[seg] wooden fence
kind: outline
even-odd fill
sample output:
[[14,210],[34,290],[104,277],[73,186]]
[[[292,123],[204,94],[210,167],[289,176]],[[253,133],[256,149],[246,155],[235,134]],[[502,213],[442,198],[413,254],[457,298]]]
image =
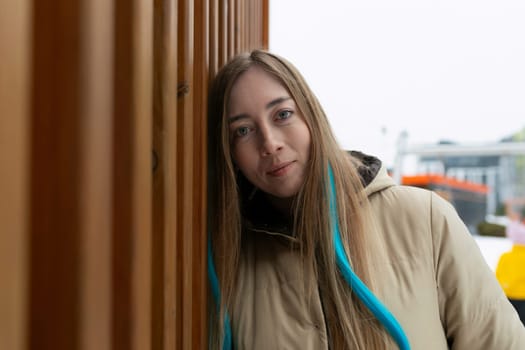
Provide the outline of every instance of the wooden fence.
[[206,242],[206,93],[210,77],[236,52],[268,47],[268,0],[31,0],[6,0],[0,12],[0,289],[0,349],[205,349],[207,345],[205,248]]

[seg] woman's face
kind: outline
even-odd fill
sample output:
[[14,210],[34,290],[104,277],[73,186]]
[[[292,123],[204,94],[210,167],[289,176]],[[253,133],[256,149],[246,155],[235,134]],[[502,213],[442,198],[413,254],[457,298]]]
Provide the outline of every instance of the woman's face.
[[310,155],[311,135],[303,117],[289,93],[276,79],[258,67],[251,67],[238,78],[232,89],[227,109],[227,119],[233,160],[245,177],[254,185],[261,190],[273,196],[280,198],[289,198],[297,194],[305,179],[307,165]]

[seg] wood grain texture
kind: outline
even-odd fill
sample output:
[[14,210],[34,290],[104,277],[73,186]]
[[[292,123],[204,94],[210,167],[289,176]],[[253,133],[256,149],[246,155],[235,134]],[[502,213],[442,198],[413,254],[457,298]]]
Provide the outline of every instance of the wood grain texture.
[[79,213],[79,251],[80,255],[79,274],[79,348],[87,350],[92,349],[111,350],[111,281],[112,191],[112,163],[113,107],[112,89],[113,79],[113,14],[111,2],[103,0],[92,0],[82,2],[82,25],[80,39],[80,95],[80,146]]
[[147,349],[151,347],[152,283],[151,267],[152,263],[152,178],[153,68],[153,2],[148,0],[138,0],[130,1],[116,0],[115,6],[114,107],[113,157],[114,161],[113,186],[113,232],[112,251],[113,261],[112,276],[113,334],[112,343],[113,349]]
[[31,85],[32,85],[31,122],[30,238],[29,319],[29,349],[77,349],[79,338],[79,239],[79,164],[81,155],[80,148],[80,46],[80,1],[58,0],[51,3],[33,1]]
[[264,35],[267,18],[259,0],[56,0],[49,2],[21,0],[7,0],[0,17],[1,76],[0,105],[2,116],[0,130],[0,161],[3,165],[0,177],[1,202],[0,279],[9,287],[0,289],[0,349],[125,349],[207,349],[207,277],[206,273],[208,145],[207,134],[207,95],[210,78],[236,53],[266,46]]
[[29,207],[28,193],[30,162],[29,156],[30,140],[30,98],[31,2],[27,0],[7,0],[3,5],[0,14],[0,75],[0,133],[0,222],[1,228],[0,233],[0,279],[3,283],[0,289],[0,349],[22,350],[26,348],[27,342],[26,316],[27,312],[28,256],[29,239],[28,237]]

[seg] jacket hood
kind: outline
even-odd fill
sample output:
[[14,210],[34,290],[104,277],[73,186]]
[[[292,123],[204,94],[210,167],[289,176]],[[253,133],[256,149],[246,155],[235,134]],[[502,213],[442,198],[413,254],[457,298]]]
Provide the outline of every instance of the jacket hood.
[[395,183],[388,173],[386,168],[378,158],[356,151],[350,151],[349,154],[361,163],[358,167],[358,172],[361,177],[362,183],[365,188],[365,191],[368,196],[394,185]]

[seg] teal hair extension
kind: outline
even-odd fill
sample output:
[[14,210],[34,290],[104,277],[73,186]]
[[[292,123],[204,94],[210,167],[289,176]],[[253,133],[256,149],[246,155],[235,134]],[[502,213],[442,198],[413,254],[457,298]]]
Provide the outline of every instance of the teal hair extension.
[[[211,243],[211,239],[209,236],[208,239],[207,260],[208,276],[210,281],[212,293],[218,310],[220,309],[220,290],[219,283],[214,263],[213,258]],[[222,350],[228,350],[232,349],[232,335],[230,322],[228,314],[226,312],[224,323],[224,329],[223,333],[224,335]]]
[[348,259],[344,250],[340,234],[338,214],[337,213],[336,192],[333,174],[331,166],[329,166],[328,171],[330,188],[329,199],[330,213],[337,264],[344,278],[356,295],[372,313],[382,324],[398,345],[400,350],[410,350],[410,344],[401,326],[395,318],[390,312],[377,298],[359,278],[354,272],[351,267]]

